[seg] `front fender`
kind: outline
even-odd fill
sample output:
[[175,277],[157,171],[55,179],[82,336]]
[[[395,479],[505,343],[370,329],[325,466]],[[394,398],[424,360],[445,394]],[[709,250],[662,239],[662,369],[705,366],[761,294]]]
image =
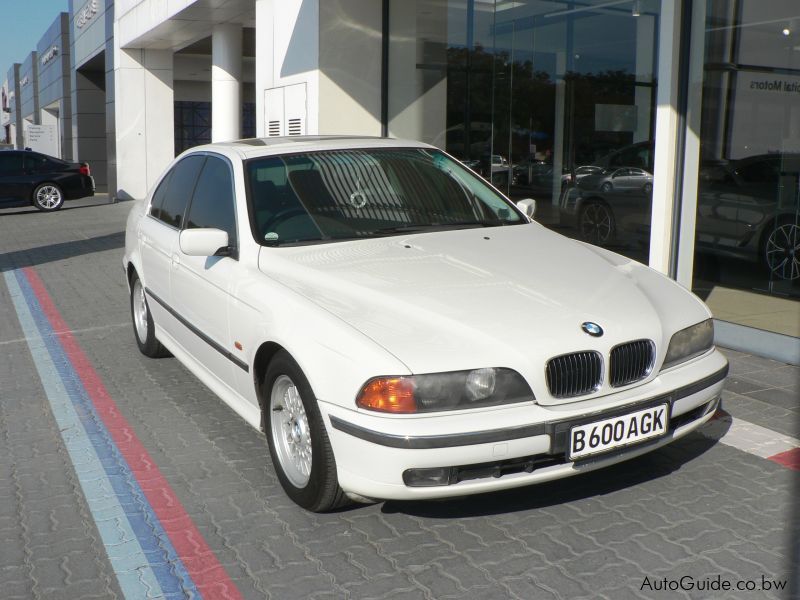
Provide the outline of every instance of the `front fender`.
[[143,283],[145,284],[144,274],[141,265],[141,260],[138,235],[139,221],[144,217],[146,205],[145,201],[140,200],[134,202],[126,220],[125,237],[125,247],[123,257],[123,270],[125,273],[126,284],[129,290],[130,281],[127,275],[129,264],[133,266]]
[[250,394],[246,399],[257,404],[257,375],[254,371],[257,350],[265,343],[273,343],[282,347],[293,357],[305,374],[318,399],[355,411],[355,398],[362,385],[369,379],[378,375],[401,375],[410,374],[408,367],[384,348],[336,316],[256,269],[253,274],[237,284],[231,309],[230,322],[232,339],[242,344],[250,370],[250,383],[243,391]]

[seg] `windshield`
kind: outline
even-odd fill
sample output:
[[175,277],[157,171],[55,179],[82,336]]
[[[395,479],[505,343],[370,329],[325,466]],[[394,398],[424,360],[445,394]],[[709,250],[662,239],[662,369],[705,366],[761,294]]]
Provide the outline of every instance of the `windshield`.
[[267,246],[327,242],[448,229],[511,225],[527,222],[515,208],[481,179],[440,151],[420,148],[390,148],[323,151],[251,159],[245,163],[252,228],[258,242]]

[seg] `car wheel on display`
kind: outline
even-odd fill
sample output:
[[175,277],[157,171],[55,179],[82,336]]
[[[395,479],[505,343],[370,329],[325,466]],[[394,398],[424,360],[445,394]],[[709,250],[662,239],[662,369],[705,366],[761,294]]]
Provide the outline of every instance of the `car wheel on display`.
[[133,272],[130,284],[130,297],[131,313],[136,341],[140,351],[146,356],[152,358],[159,358],[171,355],[156,338],[153,320],[149,310],[144,288],[137,274]]
[[335,460],[315,397],[307,380],[301,369],[288,353],[280,350],[273,358],[266,371],[262,386],[262,397],[265,407],[265,426],[272,461],[279,480],[286,493],[295,503],[313,512],[324,512],[346,505],[349,501],[339,486]]
[[604,245],[608,243],[613,239],[615,232],[615,223],[612,211],[607,205],[601,202],[588,202],[581,210],[579,218],[579,228],[581,239],[595,245]]
[[785,280],[794,280],[800,278],[800,217],[776,220],[764,241],[763,248],[763,256],[767,267],[770,271],[772,277]]
[[42,183],[35,188],[33,194],[33,203],[36,208],[45,212],[56,211],[62,207],[64,200],[64,196],[62,191],[56,184],[50,183]]
[[652,183],[646,183],[644,186],[644,193],[647,194],[651,194],[653,190],[653,186]]
[[612,191],[612,185],[610,182],[606,182],[602,184],[601,188],[600,188],[602,192],[608,193],[608,192]]

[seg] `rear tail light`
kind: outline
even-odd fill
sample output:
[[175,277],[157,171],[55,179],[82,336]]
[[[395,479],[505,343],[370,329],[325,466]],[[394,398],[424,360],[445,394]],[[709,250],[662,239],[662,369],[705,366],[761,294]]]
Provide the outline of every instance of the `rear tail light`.
[[90,167],[89,167],[88,163],[82,163],[79,168],[79,170],[82,175],[89,176],[91,175]]

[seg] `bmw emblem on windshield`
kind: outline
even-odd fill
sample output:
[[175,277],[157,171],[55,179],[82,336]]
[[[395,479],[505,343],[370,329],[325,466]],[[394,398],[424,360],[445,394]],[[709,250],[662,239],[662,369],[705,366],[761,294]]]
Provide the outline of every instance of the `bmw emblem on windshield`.
[[584,322],[581,326],[584,332],[594,337],[599,337],[603,335],[603,330],[601,326],[593,322]]

